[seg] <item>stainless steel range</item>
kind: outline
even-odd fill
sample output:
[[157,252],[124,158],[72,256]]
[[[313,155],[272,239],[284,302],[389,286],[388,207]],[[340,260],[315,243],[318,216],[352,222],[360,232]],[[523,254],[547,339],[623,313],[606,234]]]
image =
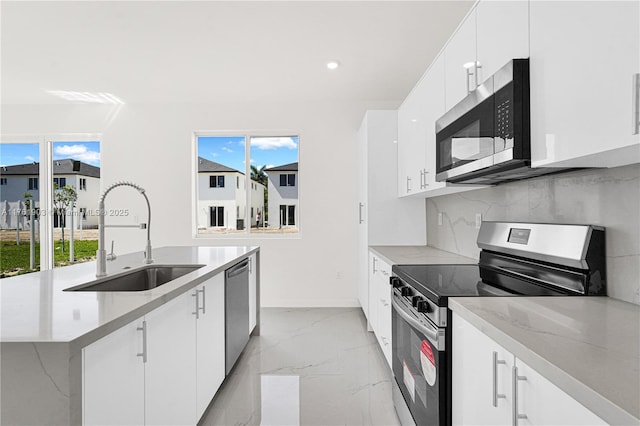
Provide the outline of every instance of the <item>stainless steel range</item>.
[[395,379],[394,402],[402,425],[451,425],[451,313],[448,309],[448,297],[509,296],[606,296],[605,239],[605,228],[589,225],[567,225],[528,223],[483,222],[477,240],[478,247],[482,249],[478,265],[394,265],[390,283],[393,287],[392,309],[393,371]]

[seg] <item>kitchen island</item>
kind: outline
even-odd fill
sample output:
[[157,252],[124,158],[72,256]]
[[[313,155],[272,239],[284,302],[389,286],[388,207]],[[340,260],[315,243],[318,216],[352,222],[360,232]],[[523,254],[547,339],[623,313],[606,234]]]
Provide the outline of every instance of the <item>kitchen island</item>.
[[[83,349],[138,319],[173,302],[194,288],[224,274],[225,270],[246,258],[254,256],[257,281],[254,306],[256,318],[252,334],[259,334],[259,247],[191,247],[163,247],[154,250],[154,265],[204,265],[194,271],[160,286],[146,291],[118,292],[68,291],[64,290],[95,280],[96,262],[91,262],[4,279],[1,284],[1,329],[2,381],[1,408],[2,422],[6,424],[83,424]],[[120,256],[107,264],[107,274],[110,276],[143,266],[143,253],[134,253]]]

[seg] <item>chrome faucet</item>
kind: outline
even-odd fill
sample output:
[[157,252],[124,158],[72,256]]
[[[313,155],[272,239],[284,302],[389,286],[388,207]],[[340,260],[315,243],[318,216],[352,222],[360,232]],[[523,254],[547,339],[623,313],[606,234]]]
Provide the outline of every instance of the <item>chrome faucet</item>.
[[[153,262],[152,255],[152,250],[150,236],[151,209],[149,200],[143,188],[131,182],[118,182],[108,187],[103,193],[99,202],[99,232],[98,249],[96,253],[97,257],[97,271],[96,276],[101,277],[106,276],[106,263],[108,258],[105,248],[105,227],[121,227],[128,228],[133,227],[143,229],[147,228],[147,238],[144,263],[149,264]],[[127,186],[135,188],[145,199],[148,209],[148,219],[146,224],[134,225],[105,225],[105,200],[106,196],[110,191],[119,186]],[[113,242],[112,244],[112,254],[111,259],[115,259],[113,252]]]

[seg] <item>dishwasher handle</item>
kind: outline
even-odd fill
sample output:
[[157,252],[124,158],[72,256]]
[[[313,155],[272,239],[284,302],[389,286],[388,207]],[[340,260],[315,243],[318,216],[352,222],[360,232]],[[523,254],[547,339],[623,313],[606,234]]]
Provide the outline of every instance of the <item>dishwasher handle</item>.
[[249,269],[249,259],[244,259],[244,260],[240,262],[232,267],[226,270],[226,277],[229,278],[239,275],[243,273]]

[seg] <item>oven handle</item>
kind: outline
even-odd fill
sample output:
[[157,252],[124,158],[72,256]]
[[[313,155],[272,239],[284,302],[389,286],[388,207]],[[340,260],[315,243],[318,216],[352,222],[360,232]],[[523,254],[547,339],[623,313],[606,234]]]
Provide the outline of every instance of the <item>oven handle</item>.
[[424,334],[430,342],[434,345],[437,350],[444,350],[444,341],[442,336],[437,327],[422,323],[408,314],[400,304],[393,297],[392,302],[392,307],[400,316],[404,320]]

